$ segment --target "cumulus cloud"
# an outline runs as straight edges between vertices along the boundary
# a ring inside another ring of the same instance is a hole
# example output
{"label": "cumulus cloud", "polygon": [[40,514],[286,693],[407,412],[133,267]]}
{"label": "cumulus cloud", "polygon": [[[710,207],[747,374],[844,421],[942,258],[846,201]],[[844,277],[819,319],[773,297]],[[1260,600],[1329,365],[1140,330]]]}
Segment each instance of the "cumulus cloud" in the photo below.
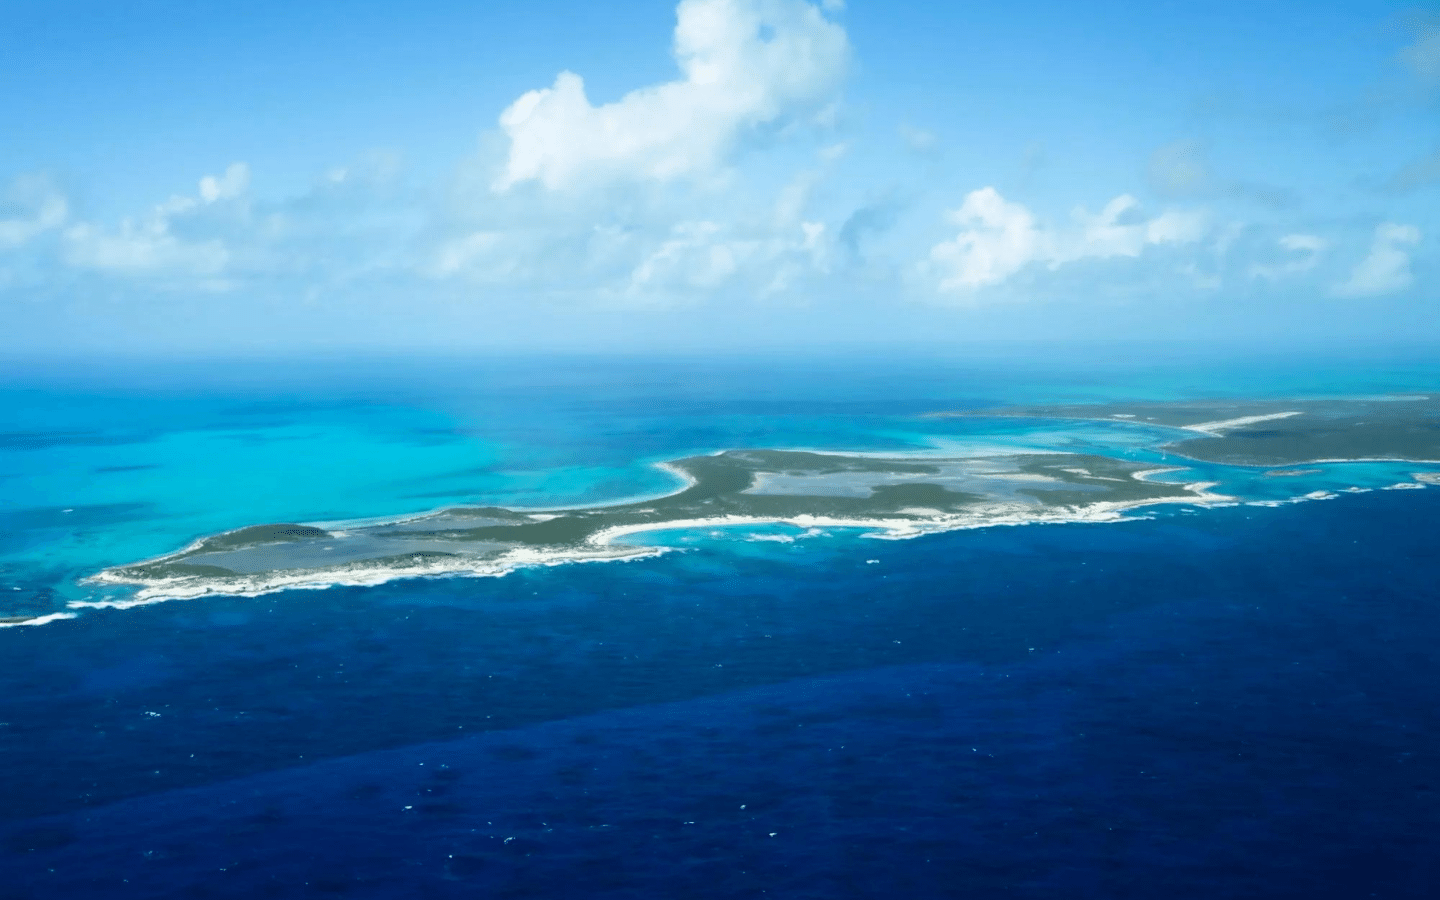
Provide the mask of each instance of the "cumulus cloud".
{"label": "cumulus cloud", "polygon": [[665,228],[600,225],[579,229],[542,228],[535,231],[480,230],[442,242],[422,270],[430,277],[496,285],[523,285],[546,294],[578,296],[598,305],[643,308],[671,306],[718,294],[762,298],[785,291],[799,280],[829,272],[835,242],[824,222],[805,220],[784,223],[768,216],[738,222],[721,218],[680,220]]}
{"label": "cumulus cloud", "polygon": [[60,227],[67,221],[69,213],[68,204],[64,195],[45,177],[32,175],[19,177],[12,182],[0,203],[0,250],[17,248],[44,232]]}
{"label": "cumulus cloud", "polygon": [[715,289],[736,272],[741,258],[753,250],[753,245],[720,239],[722,227],[714,222],[704,221],[678,224],[669,240],[665,241],[632,271],[629,286],[631,294],[644,293],[655,288],[676,285],[704,289]]}
{"label": "cumulus cloud", "polygon": [[829,274],[839,246],[831,222],[814,207],[831,205],[828,192],[819,190],[847,154],[844,143],[817,147],[808,165],[792,172],[786,181],[730,179],[724,192],[707,183],[677,183],[654,189],[628,185],[583,192],[519,191],[492,194],[488,184],[471,186],[476,193],[459,198],[451,218],[427,234],[418,271],[431,278],[478,285],[522,287],[534,295],[584,305],[641,309],[690,304],[708,296],[752,300],[771,297]]}
{"label": "cumulus cloud", "polygon": [[783,291],[808,272],[827,269],[829,245],[823,222],[802,222],[794,229],[772,233],[748,234],[712,221],[683,222],[631,271],[624,293],[629,300],[645,302],[665,301],[679,296],[712,291],[740,281],[754,295],[765,296]]}
{"label": "cumulus cloud", "polygon": [[718,166],[747,129],[779,124],[819,108],[833,98],[845,70],[849,49],[844,28],[829,20],[820,8],[800,0],[684,0],[678,5],[673,51],[682,78],[634,90],[616,102],[594,106],[586,96],[582,76],[562,71],[551,87],[525,93],[507,108],[498,120],[510,143],[505,169],[491,187],[502,192],[522,182],[537,181],[552,190],[616,178],[662,181],[704,173]]}
{"label": "cumulus cloud", "polygon": [[154,218],[141,222],[127,220],[116,230],[106,230],[90,224],[79,224],[67,232],[66,262],[75,267],[103,270],[119,274],[163,273],[170,274],[214,275],[224,269],[230,255],[220,240],[184,242],[171,234],[166,219]]}
{"label": "cumulus cloud", "polygon": [[231,255],[220,237],[198,238],[177,234],[176,225],[192,218],[207,207],[241,198],[249,184],[249,169],[245,163],[233,163],[220,176],[208,175],[199,180],[197,196],[174,196],[156,206],[149,215],[139,219],[125,219],[113,230],[90,223],[78,223],[65,231],[64,259],[70,266],[119,274],[170,276],[216,276],[226,268]]}
{"label": "cumulus cloud", "polygon": [[1250,277],[1274,280],[1303,273],[1313,269],[1329,245],[1328,241],[1318,236],[1305,234],[1290,234],[1279,238],[1278,245],[1290,254],[1289,258],[1273,264],[1253,264],[1250,269]]}
{"label": "cumulus cloud", "polygon": [[1008,202],[991,186],[970,193],[961,207],[950,214],[951,219],[963,229],[958,236],[932,248],[930,258],[945,274],[940,284],[942,290],[971,289],[1002,282],[1031,262],[1047,256],[1046,242],[1029,210],[1017,203]]}
{"label": "cumulus cloud", "polygon": [[963,292],[1000,284],[1034,262],[1054,269],[1077,260],[1139,256],[1149,245],[1187,243],[1200,239],[1208,228],[1202,212],[1167,211],[1150,219],[1144,216],[1136,199],[1128,194],[1114,198],[1097,215],[1080,208],[1073,212],[1069,227],[1053,228],[1043,225],[1024,205],[1006,200],[994,187],[987,187],[970,193],[961,207],[950,214],[951,220],[962,229],[956,237],[932,247],[929,263],[940,276],[939,288],[948,292]]}
{"label": "cumulus cloud", "polygon": [[1414,226],[1386,222],[1376,228],[1369,255],[1357,265],[1345,281],[1335,286],[1334,292],[1337,296],[1359,298],[1393,293],[1403,290],[1412,284],[1413,276],[1410,270],[1410,254],[1405,248],[1420,243],[1421,231]]}
{"label": "cumulus cloud", "polygon": [[250,174],[248,165],[242,162],[230,164],[221,176],[206,175],[199,182],[199,192],[201,201],[207,204],[222,200],[233,199],[244,193],[248,189]]}

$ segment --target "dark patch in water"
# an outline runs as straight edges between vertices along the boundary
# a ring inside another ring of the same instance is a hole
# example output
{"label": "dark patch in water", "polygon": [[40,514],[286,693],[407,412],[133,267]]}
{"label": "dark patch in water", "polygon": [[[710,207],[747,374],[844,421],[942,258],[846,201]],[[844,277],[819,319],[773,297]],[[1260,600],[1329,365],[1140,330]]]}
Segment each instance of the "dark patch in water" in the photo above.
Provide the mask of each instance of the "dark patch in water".
{"label": "dark patch in water", "polygon": [[538,752],[531,748],[515,745],[502,745],[491,748],[490,753],[498,759],[509,762],[513,762],[533,760],[539,756]]}
{"label": "dark patch in water", "polygon": [[22,532],[34,529],[90,526],[114,526],[153,518],[153,504],[141,502],[85,505],[73,507],[31,507],[0,512],[0,531],[7,530]]}
{"label": "dark patch in water", "polygon": [[372,783],[367,783],[358,785],[349,790],[346,795],[349,798],[355,800],[370,800],[378,798],[385,794],[385,790],[382,786]]}
{"label": "dark patch in water", "polygon": [[115,446],[141,442],[143,438],[109,434],[93,431],[56,431],[54,432],[0,432],[0,449],[9,450],[42,450],[66,446]]}
{"label": "dark patch in water", "polygon": [[70,846],[78,839],[74,829],[66,824],[42,824],[31,827],[24,827],[11,832],[5,838],[5,848],[13,853],[46,852]]}

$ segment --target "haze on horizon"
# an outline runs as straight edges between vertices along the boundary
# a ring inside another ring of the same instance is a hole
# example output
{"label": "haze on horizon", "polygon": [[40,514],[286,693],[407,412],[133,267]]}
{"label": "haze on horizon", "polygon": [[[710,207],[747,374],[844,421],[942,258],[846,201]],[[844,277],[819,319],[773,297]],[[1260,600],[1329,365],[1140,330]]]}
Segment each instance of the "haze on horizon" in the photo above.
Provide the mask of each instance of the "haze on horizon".
{"label": "haze on horizon", "polygon": [[1082,338],[1301,341],[1440,339],[1440,6],[1387,2],[1058,3],[880,4],[858,0],[646,0],[616,7],[551,0],[524,5],[338,3],[173,5],[20,0],[0,11],[0,301],[7,327],[2,354],[107,350],[155,353],[347,349],[697,349]]}

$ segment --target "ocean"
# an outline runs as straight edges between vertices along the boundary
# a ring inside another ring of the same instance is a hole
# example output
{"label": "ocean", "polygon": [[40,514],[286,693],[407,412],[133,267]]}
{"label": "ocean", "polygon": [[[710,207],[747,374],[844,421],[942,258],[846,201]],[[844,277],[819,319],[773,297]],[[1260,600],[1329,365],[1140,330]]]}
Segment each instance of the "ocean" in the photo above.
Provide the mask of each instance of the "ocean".
{"label": "ocean", "polygon": [[1387,394],[1435,389],[1440,363],[1426,353],[1223,354],[1150,350],[1119,353],[1063,351],[875,357],[366,359],[52,363],[8,368],[0,394],[0,617],[47,624],[0,628],[0,897],[1053,897],[1428,897],[1440,879],[1439,579],[1440,490],[1408,481],[1411,463],[1336,464],[1284,480],[1206,464],[1194,472],[1247,502],[1143,508],[1122,523],[1001,526],[882,541],[853,529],[726,528],[651,533],[643,539],[677,551],[635,560],[521,568],[502,577],[412,579],[110,608],[71,605],[124,599],[126,588],[85,582],[100,569],[172,552],[205,535],[259,523],[355,521],[474,503],[533,508],[602,503],[674,490],[663,460],[742,446],[900,453],[982,446],[1100,453],[1150,462],[1162,437],[1139,425],[924,416],[1021,404]]}

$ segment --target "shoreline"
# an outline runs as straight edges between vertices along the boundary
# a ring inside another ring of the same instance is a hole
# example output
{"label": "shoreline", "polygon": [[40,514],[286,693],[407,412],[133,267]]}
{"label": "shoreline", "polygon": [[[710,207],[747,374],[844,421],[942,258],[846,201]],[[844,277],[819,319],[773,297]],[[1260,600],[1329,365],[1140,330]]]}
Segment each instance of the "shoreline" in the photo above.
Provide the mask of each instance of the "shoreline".
{"label": "shoreline", "polygon": [[[676,464],[679,460],[664,460],[648,464],[678,479],[680,484],[668,492],[644,494],[592,504],[535,507],[499,507],[491,505],[451,504],[434,507],[426,511],[396,515],[312,521],[297,524],[331,531],[340,537],[352,529],[386,527],[409,524],[440,516],[452,511],[470,511],[495,508],[523,515],[544,515],[552,513],[583,513],[676,498],[701,484],[698,478]],[[997,447],[990,453],[958,456],[946,453],[946,448],[890,452],[825,450],[802,448],[778,448],[774,452],[807,454],[844,459],[848,458],[904,461],[924,461],[954,459],[981,459],[1022,455],[1065,455],[1067,451],[1006,447]],[[194,554],[215,538],[241,531],[250,525],[197,537],[183,548],[130,563],[126,567],[162,564]],[[131,585],[137,582],[107,576],[108,569],[80,581],[118,585]],[[724,448],[708,451],[700,456],[716,457],[731,453],[744,452],[742,448]]]}
{"label": "shoreline", "polygon": [[[764,516],[728,515],[625,524],[599,529],[578,546],[552,549],[516,547],[493,559],[447,559],[416,566],[278,571],[270,574],[235,576],[233,580],[195,583],[191,578],[145,583],[101,572],[82,580],[92,584],[138,588],[133,598],[68,602],[67,609],[119,609],[212,596],[256,597],[288,590],[320,590],[341,586],[367,587],[410,578],[471,577],[502,577],[520,569],[590,562],[625,562],[657,557],[683,548],[621,543],[626,536],[665,531],[785,525],[806,529],[867,530],[856,537],[883,540],[906,540],[928,535],[991,527],[1056,524],[1097,524],[1136,520],[1124,514],[1130,510],[1162,505],[1231,505],[1237,498],[1208,491],[1219,482],[1194,482],[1177,485],[1190,493],[1186,495],[1118,501],[1099,501],[1081,506],[1044,506],[1015,502],[980,504],[972,511],[921,518],[851,518],[824,515]],[[1177,466],[1135,473],[1136,481],[1157,473],[1184,470]]]}
{"label": "shoreline", "polygon": [[0,628],[30,627],[44,625],[56,621],[72,619],[77,617],[76,613],[60,611],[27,618],[23,617],[12,617],[12,620],[0,621]]}
{"label": "shoreline", "polygon": [[[587,545],[595,549],[587,553],[584,547],[548,552],[522,548],[496,560],[434,563],[424,567],[384,568],[329,573],[313,571],[282,574],[269,578],[259,577],[254,585],[153,585],[141,586],[133,597],[122,599],[67,602],[66,610],[124,609],[210,597],[253,598],[293,590],[322,590],[339,587],[372,587],[412,578],[503,577],[518,570],[583,563],[630,562],[659,557],[685,548],[635,544],[615,546],[616,540],[628,535],[668,531],[782,525],[814,531],[818,529],[871,530],[857,539],[907,540],[931,535],[993,527],[1013,527],[1029,525],[1100,524],[1141,521],[1148,517],[1124,515],[1131,510],[1187,504],[1218,509],[1240,505],[1274,507],[1338,498],[1342,494],[1440,485],[1440,473],[1414,473],[1415,481],[1381,488],[1348,488],[1338,492],[1322,490],[1283,500],[1248,501],[1208,491],[1218,482],[1193,482],[1184,485],[1193,495],[1129,501],[1102,501],[1083,507],[1013,508],[1010,515],[974,516],[943,516],[928,520],[906,519],[850,519],[816,516],[780,518],[727,516],[616,526],[598,531]],[[14,622],[0,623],[0,627],[33,627],[77,618],[77,612],[61,611]],[[89,583],[131,587],[136,584],[101,572],[82,580]],[[1172,467],[1136,473],[1136,478],[1184,469]]]}
{"label": "shoreline", "polygon": [[[661,461],[648,464],[681,480],[681,486],[667,493],[652,493],[582,505],[533,507],[509,506],[500,508],[523,514],[541,514],[559,511],[579,511],[606,508],[665,499],[681,493],[695,486],[696,480],[693,476],[673,465],[673,461]],[[489,508],[494,506],[458,503],[435,507],[427,511],[390,516],[378,516],[331,520],[316,520],[305,524],[330,530],[342,531],[347,528],[356,528],[400,525],[436,516],[452,510],[471,510]],[[218,535],[210,535],[199,539],[186,549],[142,562],[156,562],[191,551],[202,542]],[[729,452],[721,449],[709,455]]]}
{"label": "shoreline", "polygon": [[[276,573],[270,576],[239,576],[256,582],[252,588],[234,584],[209,584],[191,585],[182,590],[162,582],[139,587],[135,595],[128,599],[67,602],[66,609],[125,609],[165,602],[196,599],[208,596],[256,597],[291,590],[322,590],[335,587],[371,587],[409,578],[472,577],[502,577],[519,569],[592,562],[623,562],[658,556],[671,550],[667,548],[636,547],[630,550],[601,553],[557,553],[549,555],[529,550],[530,559],[501,557],[493,560],[461,560],[431,563],[425,566],[339,570],[302,570]],[[136,582],[113,577],[104,572],[85,578],[85,582],[114,586],[135,587]]]}
{"label": "shoreline", "polygon": [[1198,400],[1170,403],[1147,401],[1018,406],[980,411],[935,411],[924,415],[930,418],[1018,419],[1039,422],[1083,422],[1098,426],[1118,423],[1142,427],[1146,433],[1162,436],[1153,449],[1190,461],[1248,468],[1270,468],[1346,462],[1401,462],[1428,465],[1440,464],[1440,396],[1416,393],[1407,395]]}
{"label": "shoreline", "polygon": [[[759,504],[712,503],[708,496],[743,499],[755,485],[717,487],[717,471],[761,477],[774,465],[807,467],[804,461],[784,457],[811,456],[841,461],[894,462],[897,467],[855,466],[856,472],[903,472],[915,487],[945,488],[925,484],[928,474],[904,464],[997,458],[1022,459],[1015,483],[1029,478],[1024,457],[1095,458],[1095,454],[960,442],[948,448],[937,438],[935,447],[905,451],[781,450],[715,450],[703,455],[649,463],[679,483],[666,491],[586,505],[524,508],[456,504],[394,517],[370,517],[295,525],[249,526],[198,538],[179,550],[86,576],[79,583],[134,590],[127,596],[68,601],[65,610],[124,608],[211,596],[255,597],[282,591],[374,586],[408,578],[501,577],[519,569],[584,562],[629,561],[653,557],[684,548],[625,543],[625,538],[658,532],[769,526],[860,531],[863,538],[895,540],[995,526],[1098,523],[1132,520],[1129,511],[1169,505],[1228,506],[1243,504],[1271,506],[1334,498],[1333,490],[1321,490],[1282,500],[1252,500],[1211,492],[1220,481],[1161,481],[1159,476],[1193,470],[1191,466],[1165,463],[1110,473],[1126,479],[1097,475],[1091,462],[1078,470],[1086,479],[1146,483],[1176,491],[1168,494],[1089,500],[1071,493],[1032,493],[1033,501],[1002,495],[973,495],[962,503],[909,502],[846,510],[771,509]],[[333,532],[318,539],[348,539],[353,532],[423,523],[428,519],[462,519],[469,516],[478,524],[457,529],[453,522],[440,522],[430,534],[453,543],[454,552],[406,552],[336,563],[276,565],[251,571],[187,566],[186,559],[224,554],[216,539],[248,531],[281,528]],[[1200,426],[1180,426],[1115,417],[1072,420],[1129,424],[1173,433],[1202,431],[1289,418],[1302,413],[1290,412],[1203,421]],[[566,539],[555,536],[493,539],[480,532],[520,528],[560,518],[593,523],[590,530]],[[1440,460],[1393,457],[1326,458],[1284,465],[1367,463],[1440,465]],[[1278,464],[1216,463],[1176,452],[1170,443],[1152,448],[1163,458],[1248,470],[1274,468]],[[4,627],[42,624],[75,617],[75,612],[58,612],[0,624]],[[1440,486],[1440,473],[1411,473],[1414,480],[1403,487]],[[481,544],[493,540],[517,541],[489,556]],[[140,573],[137,568],[170,565],[168,572]],[[1122,467],[1136,467],[1136,461],[1099,457]],[[827,499],[798,494],[786,496],[805,502]],[[1054,419],[1058,417],[1021,415],[1002,418]],[[660,517],[634,521],[639,512]],[[654,504],[658,509],[626,509]]]}

